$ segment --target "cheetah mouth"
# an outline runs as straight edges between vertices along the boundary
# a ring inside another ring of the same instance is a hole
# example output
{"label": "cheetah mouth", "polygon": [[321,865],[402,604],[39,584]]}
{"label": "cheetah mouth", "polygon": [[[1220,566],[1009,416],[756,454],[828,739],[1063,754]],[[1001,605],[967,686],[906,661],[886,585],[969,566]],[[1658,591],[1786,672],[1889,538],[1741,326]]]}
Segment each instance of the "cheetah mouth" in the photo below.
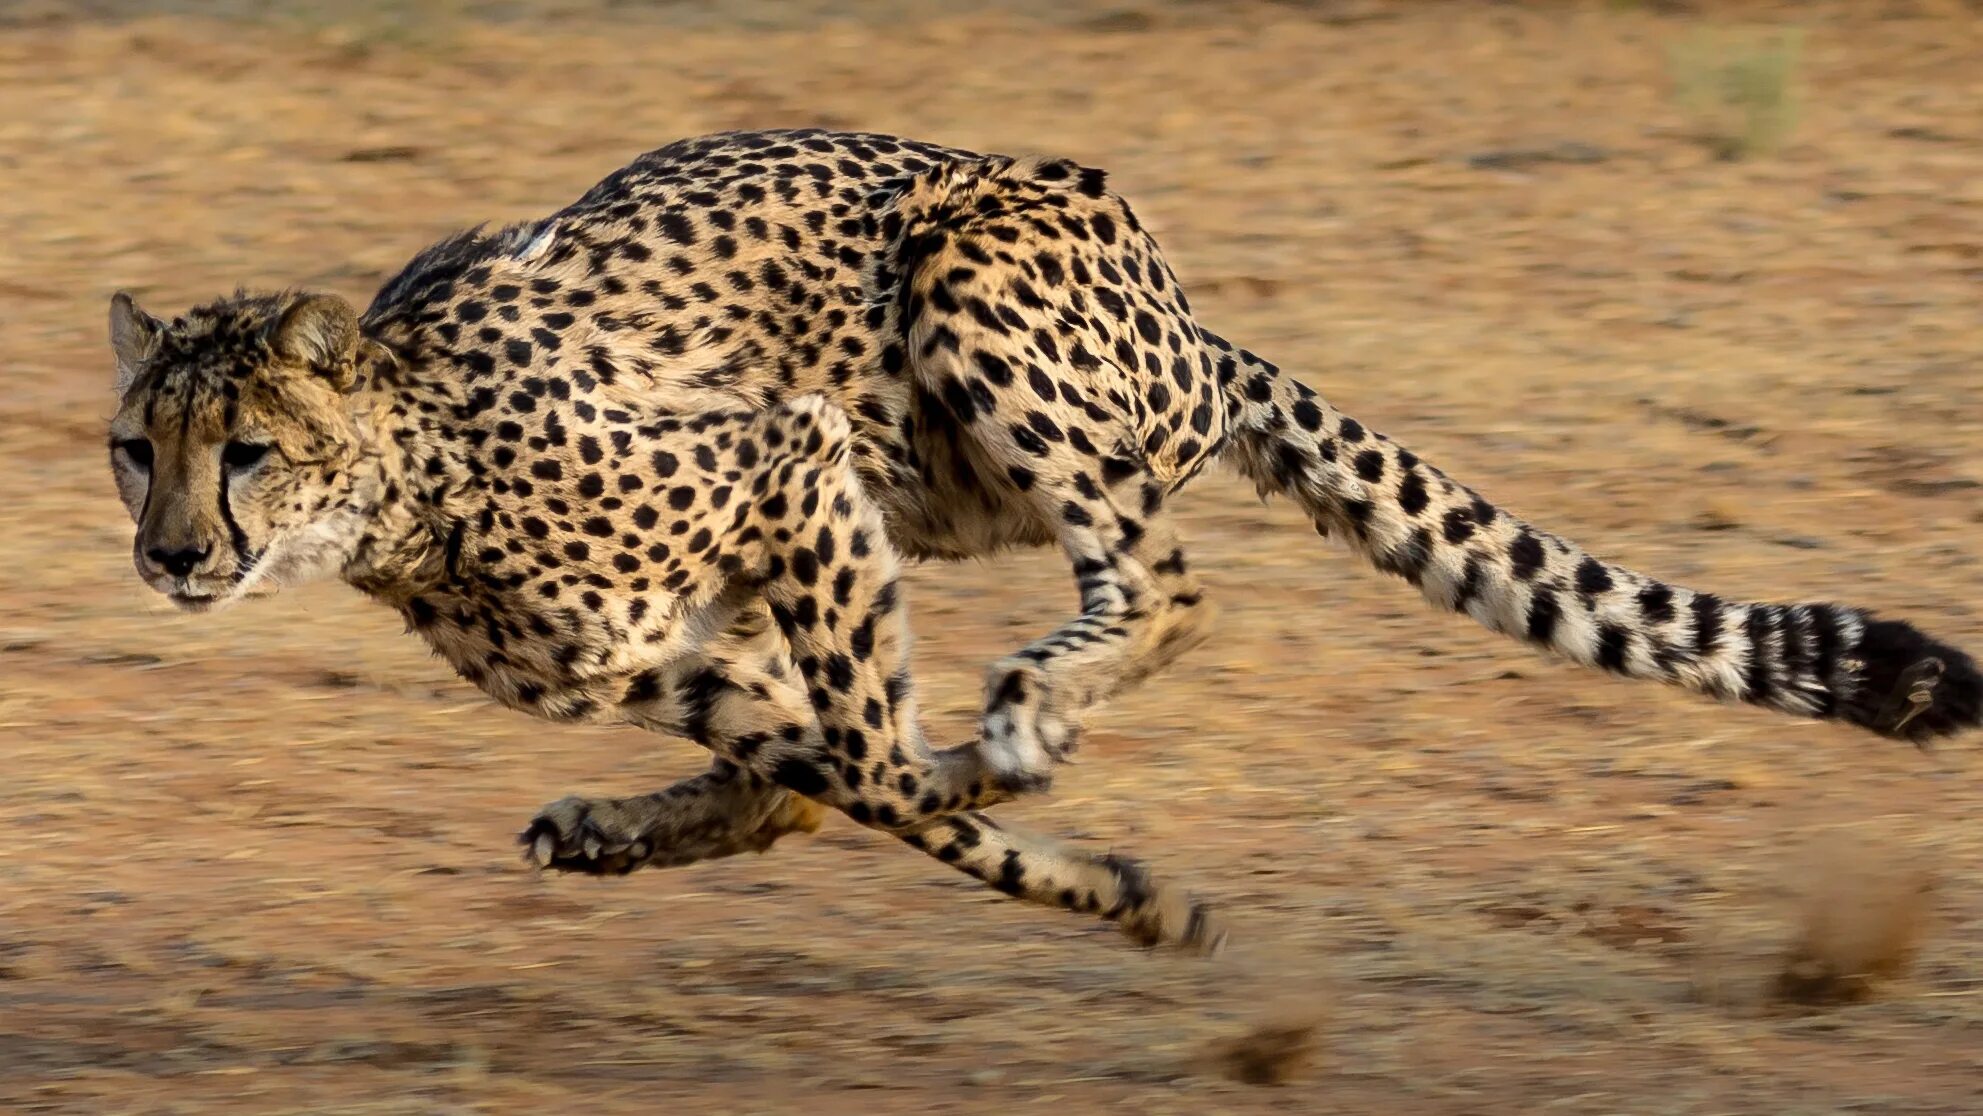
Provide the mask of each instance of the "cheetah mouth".
{"label": "cheetah mouth", "polygon": [[166,594],[169,601],[180,610],[189,613],[199,613],[207,611],[214,607],[218,600],[216,595],[173,591]]}

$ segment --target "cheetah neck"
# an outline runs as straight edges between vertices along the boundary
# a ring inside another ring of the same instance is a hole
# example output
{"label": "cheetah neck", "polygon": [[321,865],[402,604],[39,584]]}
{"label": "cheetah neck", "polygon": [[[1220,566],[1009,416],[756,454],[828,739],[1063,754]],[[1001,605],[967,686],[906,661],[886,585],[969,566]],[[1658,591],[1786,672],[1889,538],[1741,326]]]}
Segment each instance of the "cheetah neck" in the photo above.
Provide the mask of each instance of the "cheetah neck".
{"label": "cheetah neck", "polygon": [[367,496],[356,503],[357,523],[342,579],[368,595],[394,605],[453,577],[464,526],[461,495],[469,475],[463,447],[442,418],[459,404],[459,386],[436,370],[413,338],[394,338],[382,345],[375,376],[356,404],[355,423],[362,443],[360,467]]}

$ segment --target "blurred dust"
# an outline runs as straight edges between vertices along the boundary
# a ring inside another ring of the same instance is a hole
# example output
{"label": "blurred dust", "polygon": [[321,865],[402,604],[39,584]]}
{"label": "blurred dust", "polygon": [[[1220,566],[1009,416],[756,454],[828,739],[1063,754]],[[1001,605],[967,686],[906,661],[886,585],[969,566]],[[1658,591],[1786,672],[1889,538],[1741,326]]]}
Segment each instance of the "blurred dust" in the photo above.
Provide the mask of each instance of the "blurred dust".
{"label": "blurred dust", "polygon": [[1313,1010],[1296,1009],[1281,1013],[1250,1028],[1243,1034],[1222,1041],[1213,1048],[1211,1059],[1220,1072],[1236,1081],[1251,1085],[1282,1085],[1301,1078],[1311,1070],[1319,1053],[1321,1020]]}
{"label": "blurred dust", "polygon": [[1786,947],[1771,985],[1772,995],[1789,1003],[1815,1005],[1854,1002],[1871,996],[1879,984],[1900,978],[1914,962],[1932,928],[1937,877],[1918,854],[1890,842],[1836,835],[1819,844],[1800,867],[1801,896],[1796,908],[1795,935]]}

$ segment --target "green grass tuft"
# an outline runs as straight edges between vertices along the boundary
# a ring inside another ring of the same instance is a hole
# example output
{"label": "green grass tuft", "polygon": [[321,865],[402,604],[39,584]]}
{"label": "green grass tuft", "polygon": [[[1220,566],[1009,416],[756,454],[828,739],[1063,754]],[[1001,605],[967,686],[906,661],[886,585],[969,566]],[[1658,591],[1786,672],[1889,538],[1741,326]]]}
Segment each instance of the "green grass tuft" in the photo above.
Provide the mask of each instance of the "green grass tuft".
{"label": "green grass tuft", "polygon": [[1795,126],[1797,111],[1797,74],[1803,33],[1796,29],[1741,30],[1704,28],[1669,49],[1669,65],[1675,98],[1692,119],[1698,138],[1723,160],[1739,160],[1775,152],[1783,146]]}

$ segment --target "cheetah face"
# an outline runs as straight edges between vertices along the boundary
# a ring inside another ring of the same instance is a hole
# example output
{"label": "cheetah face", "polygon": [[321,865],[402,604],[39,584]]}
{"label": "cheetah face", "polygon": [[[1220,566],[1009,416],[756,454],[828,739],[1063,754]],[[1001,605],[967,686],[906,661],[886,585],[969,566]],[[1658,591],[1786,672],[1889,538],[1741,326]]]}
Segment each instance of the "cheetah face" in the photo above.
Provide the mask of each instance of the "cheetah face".
{"label": "cheetah face", "polygon": [[112,301],[109,318],[120,405],[110,427],[111,464],[121,496],[137,527],[133,557],[140,579],[184,610],[199,611],[337,570],[348,559],[361,531],[351,499],[360,443],[349,398],[363,341],[351,306],[330,295],[237,296],[196,309],[168,323],[152,317],[121,292]]}

